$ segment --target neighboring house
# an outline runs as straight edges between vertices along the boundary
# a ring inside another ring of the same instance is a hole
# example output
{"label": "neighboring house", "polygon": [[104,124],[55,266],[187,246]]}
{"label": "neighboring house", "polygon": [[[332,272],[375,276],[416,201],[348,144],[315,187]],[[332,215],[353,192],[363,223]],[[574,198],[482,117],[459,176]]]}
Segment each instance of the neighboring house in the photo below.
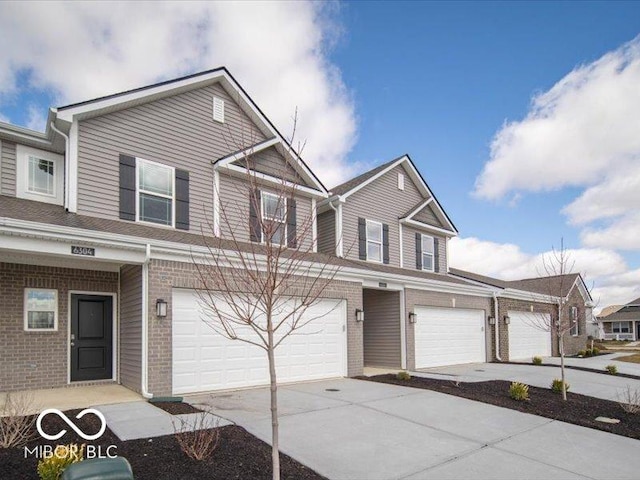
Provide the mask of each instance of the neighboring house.
{"label": "neighboring house", "polygon": [[555,330],[548,328],[558,320],[558,302],[564,298],[564,306],[562,324],[567,325],[568,331],[565,335],[564,345],[566,354],[574,354],[585,347],[588,334],[586,321],[592,317],[593,300],[580,274],[541,277],[511,281],[505,281],[452,268],[450,272],[459,277],[487,286],[494,291],[498,308],[497,322],[500,326],[498,333],[499,356],[504,360],[530,358],[535,355],[548,356],[559,356],[559,346]]}
{"label": "neighboring house", "polygon": [[605,340],[640,340],[640,298],[638,298],[603,316],[603,313],[608,309],[604,309],[598,317],[598,322],[601,326]]}
{"label": "neighboring house", "polygon": [[[225,68],[50,110],[45,134],[0,122],[0,336],[3,340],[0,370],[0,391],[116,382],[145,395],[168,395],[263,385],[269,381],[265,354],[244,343],[228,341],[205,325],[193,290],[202,287],[192,260],[207,252],[207,237],[260,243],[263,238],[250,219],[257,215],[265,216],[283,176],[296,189],[281,216],[283,234],[291,247],[318,250],[312,257],[340,265],[340,275],[325,290],[313,316],[321,315],[311,335],[297,335],[284,343],[277,352],[279,381],[286,382],[361,375],[365,366],[411,369],[551,353],[550,336],[546,344],[513,334],[515,320],[506,329],[504,316],[529,309],[553,312],[547,297],[516,288],[507,288],[449,273],[448,240],[458,232],[409,157],[399,158],[328,191]],[[312,222],[315,235],[299,246],[296,226]],[[248,152],[260,188],[248,184],[245,161]],[[584,335],[580,319],[575,344]],[[584,318],[580,303],[575,317]]]}

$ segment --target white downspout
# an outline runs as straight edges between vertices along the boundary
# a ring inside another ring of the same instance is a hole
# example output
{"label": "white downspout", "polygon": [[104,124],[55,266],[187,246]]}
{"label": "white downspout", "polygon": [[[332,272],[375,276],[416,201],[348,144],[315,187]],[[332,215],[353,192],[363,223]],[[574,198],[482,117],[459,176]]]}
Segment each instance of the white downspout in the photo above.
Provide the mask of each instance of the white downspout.
{"label": "white downspout", "polygon": [[55,127],[54,122],[50,122],[50,126],[52,130],[62,136],[65,140],[65,165],[64,176],[65,180],[64,185],[64,208],[68,211],[69,203],[69,143],[70,141],[69,136],[64,133]]}
{"label": "white downspout", "polygon": [[494,340],[495,342],[496,360],[500,362],[503,361],[500,355],[500,351],[499,340],[500,340],[499,333],[499,324],[498,305],[498,301],[496,293],[494,291],[493,295],[494,305],[495,324],[494,326],[495,336]]}
{"label": "white downspout", "polygon": [[146,243],[146,251],[145,260],[142,266],[142,349],[142,369],[141,388],[142,396],[148,399],[153,397],[154,395],[148,392],[148,313],[148,277],[149,265],[151,257],[151,245]]}
{"label": "white downspout", "polygon": [[335,230],[336,252],[336,256],[341,257],[343,256],[342,231],[342,210],[340,202],[337,209],[333,204],[331,200],[327,203],[335,213]]}

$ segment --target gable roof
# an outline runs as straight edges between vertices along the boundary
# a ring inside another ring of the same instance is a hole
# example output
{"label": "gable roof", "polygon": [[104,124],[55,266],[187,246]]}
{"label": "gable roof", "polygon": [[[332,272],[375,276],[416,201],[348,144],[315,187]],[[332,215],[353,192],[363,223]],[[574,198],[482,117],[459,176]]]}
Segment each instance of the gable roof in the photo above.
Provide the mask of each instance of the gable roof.
{"label": "gable roof", "polygon": [[[267,139],[261,147],[266,148],[280,144],[280,153],[287,157],[293,162],[295,168],[299,169],[314,187],[326,197],[328,193],[327,189],[285,138],[277,129],[227,69],[223,66],[213,69],[101,97],[60,107],[55,110],[60,121],[69,123],[75,120],[80,120],[93,117],[143,104],[216,83],[220,84],[234,99],[242,109],[263,133]],[[213,163],[220,159],[212,159]]]}
{"label": "gable roof", "polygon": [[450,273],[465,279],[502,289],[511,289],[525,291],[543,295],[567,297],[577,282],[581,291],[585,293],[584,297],[586,301],[591,301],[591,297],[584,283],[580,274],[576,273],[544,277],[538,277],[511,281],[507,281],[454,268],[449,268]]}
{"label": "gable roof", "polygon": [[598,318],[605,321],[632,320],[640,320],[640,297],[639,297],[621,306],[612,306],[604,308]]}
{"label": "gable roof", "polygon": [[[412,213],[414,215],[424,206],[429,203],[433,203],[437,212],[441,215],[446,230],[457,235],[458,232],[455,226],[442,207],[424,179],[407,153],[403,155],[376,167],[342,184],[330,189],[330,195],[339,197],[343,201],[362,188],[371,183],[397,166],[403,164],[407,167],[407,170],[412,179],[424,197],[430,197]],[[412,221],[408,216],[400,219],[401,221],[406,220]]]}

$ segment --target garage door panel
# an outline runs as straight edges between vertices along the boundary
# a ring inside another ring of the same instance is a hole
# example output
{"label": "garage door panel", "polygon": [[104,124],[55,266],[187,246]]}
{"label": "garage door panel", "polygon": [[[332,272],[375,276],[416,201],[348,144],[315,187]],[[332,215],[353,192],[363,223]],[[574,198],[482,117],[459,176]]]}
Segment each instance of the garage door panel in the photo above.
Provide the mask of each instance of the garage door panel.
{"label": "garage door panel", "polygon": [[527,312],[509,311],[508,315],[510,319],[510,323],[508,327],[509,337],[509,360],[529,359],[535,356],[551,356],[551,334],[547,327],[550,323],[550,318],[549,314]]}
{"label": "garage door panel", "polygon": [[[258,347],[239,341],[230,340],[203,321],[203,310],[198,306],[197,297],[192,290],[174,289],[173,297],[173,392],[177,394],[254,386],[268,384],[268,366],[266,352]],[[313,320],[286,338],[276,350],[276,366],[279,383],[346,376],[346,337],[344,300],[324,300],[305,311],[304,320]],[[250,327],[234,326],[237,335],[259,341],[259,337]],[[282,316],[292,311],[292,305],[279,305],[278,311]],[[232,310],[221,302],[216,306],[228,314]]]}
{"label": "garage door panel", "polygon": [[429,307],[416,307],[414,310],[418,319],[415,325],[415,346],[416,368],[424,368],[486,361],[485,314],[483,310],[460,309]]}

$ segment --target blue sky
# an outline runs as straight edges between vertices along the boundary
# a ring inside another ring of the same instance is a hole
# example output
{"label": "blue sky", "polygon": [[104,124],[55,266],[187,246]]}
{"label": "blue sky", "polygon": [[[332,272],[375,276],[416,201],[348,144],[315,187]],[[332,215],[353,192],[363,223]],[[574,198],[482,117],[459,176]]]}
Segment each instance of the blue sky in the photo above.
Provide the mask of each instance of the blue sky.
{"label": "blue sky", "polygon": [[299,139],[307,139],[304,156],[328,187],[400,154],[409,153],[460,231],[460,237],[450,244],[452,265],[503,278],[534,276],[542,256],[563,237],[576,259],[576,269],[590,276],[602,305],[626,302],[640,295],[640,141],[638,115],[640,104],[640,2],[356,2],[329,3],[301,2],[208,2],[204,3],[48,2],[0,3],[0,43],[13,46],[0,51],[0,120],[43,130],[47,107],[88,99],[223,65],[227,66],[281,131],[290,132],[292,114],[297,107]]}

